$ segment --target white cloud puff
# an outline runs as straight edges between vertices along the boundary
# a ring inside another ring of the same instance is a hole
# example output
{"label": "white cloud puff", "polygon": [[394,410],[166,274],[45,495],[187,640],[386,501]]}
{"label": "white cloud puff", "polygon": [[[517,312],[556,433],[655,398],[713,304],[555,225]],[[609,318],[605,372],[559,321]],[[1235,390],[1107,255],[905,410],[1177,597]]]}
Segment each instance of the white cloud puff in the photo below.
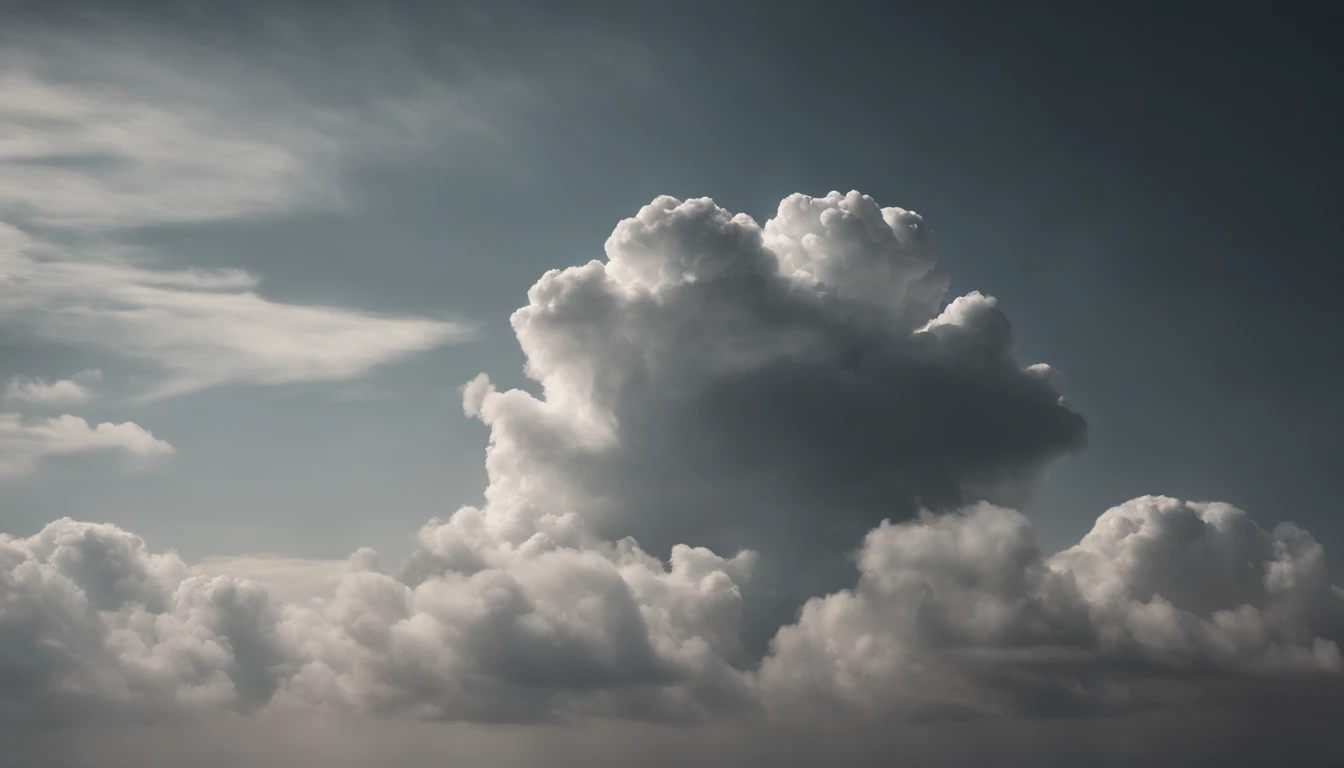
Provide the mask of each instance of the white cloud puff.
{"label": "white cloud puff", "polygon": [[171,454],[175,451],[170,444],[153,436],[150,432],[133,422],[115,423],[107,422],[92,426],[82,418],[70,415],[49,418],[27,419],[16,413],[0,413],[0,479],[28,474],[46,457],[100,451],[120,451],[135,457],[149,458]]}
{"label": "white cloud puff", "polygon": [[62,519],[29,538],[0,537],[0,668],[6,685],[0,687],[0,706],[9,722],[64,722],[74,718],[157,718],[203,707],[249,707],[268,700],[274,689],[282,658],[267,595],[258,585],[225,577],[188,576],[186,565],[174,554],[150,554],[142,540],[115,527]]}
{"label": "white cloud puff", "polygon": [[6,403],[18,403],[37,406],[77,404],[86,403],[94,398],[92,385],[102,380],[101,370],[87,370],[78,373],[69,379],[62,379],[49,382],[44,379],[22,376],[17,376],[10,379],[0,399]]}
{"label": "white cloud puff", "polygon": [[[182,224],[274,216],[298,210],[328,209],[345,205],[344,173],[363,156],[420,151],[432,146],[431,138],[482,130],[480,105],[470,104],[467,93],[405,71],[394,94],[386,90],[356,106],[319,100],[258,60],[213,46],[163,38],[150,29],[126,25],[113,34],[81,37],[18,23],[3,32],[4,54],[0,56],[0,122],[6,139],[0,143],[0,217],[46,228],[102,233],[160,224]],[[387,64],[398,54],[389,50]]]}
{"label": "white cloud puff", "polygon": [[879,527],[868,535],[858,557],[861,574],[856,587],[808,602],[796,624],[782,628],[760,672],[763,695],[778,711],[793,713],[841,708],[859,717],[1050,714],[1142,705],[1152,679],[1198,686],[1217,677],[1339,677],[1344,668],[1338,643],[1344,638],[1344,595],[1328,582],[1322,548],[1309,534],[1287,523],[1267,533],[1230,505],[1144,496],[1107,511],[1079,544],[1048,558],[1040,554],[1025,516],[985,504],[956,514]]}
{"label": "white cloud puff", "polygon": [[939,311],[947,289],[919,215],[853,193],[788,197],[764,226],[703,199],[658,198],[618,225],[606,244],[607,259],[544,274],[511,319],[541,397],[518,390],[499,392],[479,378],[464,391],[464,406],[491,426],[489,501],[519,497],[550,510],[583,514],[605,538],[633,536],[656,553],[688,540],[726,553],[749,547],[762,553],[759,599],[750,600],[749,643],[758,648],[806,597],[846,585],[852,577],[844,556],[883,517],[914,514],[921,505],[944,510],[981,497],[1011,503],[1022,497],[1052,458],[1082,446],[1086,427],[1050,384],[1013,361],[1011,327],[993,299],[973,292]]}
{"label": "white cloud puff", "polygon": [[741,658],[738,636],[742,584],[748,579],[754,557],[748,552],[726,560],[704,549],[677,547],[667,565],[641,551],[633,541],[606,543],[592,538],[578,518],[549,516],[521,506],[506,510],[461,509],[447,521],[433,521],[419,532],[418,546],[397,578],[369,569],[346,576],[332,599],[288,608],[281,630],[304,662],[289,683],[285,694],[314,704],[380,712],[406,712],[439,719],[529,721],[582,712],[669,718],[698,717],[707,707],[744,706],[748,695],[747,676],[728,664]]}

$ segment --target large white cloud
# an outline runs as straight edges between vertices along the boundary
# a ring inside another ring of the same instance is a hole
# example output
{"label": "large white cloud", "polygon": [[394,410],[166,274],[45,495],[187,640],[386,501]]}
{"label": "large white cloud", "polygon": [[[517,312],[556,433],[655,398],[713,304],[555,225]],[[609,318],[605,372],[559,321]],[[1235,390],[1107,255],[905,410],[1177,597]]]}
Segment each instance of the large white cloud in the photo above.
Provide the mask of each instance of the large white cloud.
{"label": "large white cloud", "polygon": [[1021,498],[1051,458],[1081,446],[1086,427],[1037,367],[1026,372],[1012,359],[1010,324],[993,299],[973,292],[940,311],[948,282],[936,265],[919,215],[853,193],[788,197],[764,228],[707,200],[658,199],[618,225],[606,244],[607,260],[546,273],[511,319],[542,397],[519,391],[495,392],[483,378],[468,386],[465,405],[491,427],[488,500],[520,497],[550,509],[583,513],[605,537],[633,536],[657,553],[686,540],[729,552],[748,547],[763,553],[761,583],[782,599],[750,601],[764,612],[750,620],[757,645],[808,595],[845,585],[852,577],[842,554],[859,544],[864,531],[886,517],[910,515],[921,505],[942,509],[982,497],[1010,503]]}
{"label": "large white cloud", "polygon": [[633,541],[611,543],[594,540],[575,516],[554,517],[526,508],[480,510],[465,508],[446,521],[433,521],[418,534],[418,546],[398,579],[369,569],[346,577],[332,599],[288,610],[281,630],[305,662],[288,684],[287,694],[315,704],[381,712],[402,711],[439,719],[542,720],[580,712],[670,718],[697,717],[707,708],[742,706],[748,697],[747,677],[727,664],[741,658],[738,637],[742,584],[749,575],[753,558],[748,552],[727,560],[703,549],[679,546],[667,565],[641,551]]}
{"label": "large white cloud", "polygon": [[605,260],[545,274],[512,320],[540,394],[496,390],[484,375],[463,386],[463,408],[490,426],[485,503],[427,523],[400,569],[384,571],[371,551],[358,550],[344,566],[271,563],[264,572],[307,574],[313,595],[276,607],[256,582],[196,573],[117,528],[61,521],[30,539],[4,540],[0,663],[19,684],[3,687],[8,710],[77,719],[115,702],[145,713],[203,703],[278,717],[295,709],[471,721],[566,721],[577,717],[835,723],[932,718],[1104,713],[1199,700],[1220,683],[1304,685],[1340,681],[1341,593],[1329,584],[1322,548],[1307,533],[1286,524],[1266,533],[1233,507],[1144,497],[1110,510],[1078,545],[1049,557],[1039,551],[1025,516],[988,502],[1022,497],[1052,458],[1081,444],[1084,423],[1061,399],[1056,371],[1014,361],[1010,325],[994,299],[974,292],[945,303],[946,278],[936,270],[920,217],[858,195],[790,196],[764,227],[702,200],[658,199],[615,228]]}

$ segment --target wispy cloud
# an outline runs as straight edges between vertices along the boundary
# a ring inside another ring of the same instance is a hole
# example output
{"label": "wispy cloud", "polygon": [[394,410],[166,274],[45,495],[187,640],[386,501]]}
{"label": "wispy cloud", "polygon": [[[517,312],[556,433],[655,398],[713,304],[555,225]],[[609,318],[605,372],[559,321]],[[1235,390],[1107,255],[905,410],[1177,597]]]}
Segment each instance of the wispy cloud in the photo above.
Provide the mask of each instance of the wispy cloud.
{"label": "wispy cloud", "polygon": [[108,422],[92,426],[83,418],[67,415],[51,418],[29,420],[16,413],[0,413],[0,480],[28,474],[46,457],[101,451],[121,451],[133,456],[145,458],[171,454],[175,450],[170,444],[153,436],[150,432],[132,422],[116,424]]}
{"label": "wispy cloud", "polygon": [[[258,276],[238,270],[203,270],[174,266],[168,257],[131,248],[113,234],[147,226],[268,217],[343,204],[343,173],[360,158],[423,149],[437,128],[446,136],[473,127],[447,87],[427,81],[398,94],[339,109],[310,99],[244,59],[207,49],[102,43],[86,45],[38,38],[0,55],[0,317],[11,330],[38,341],[109,351],[149,363],[163,375],[139,400],[181,394],[224,383],[274,384],[345,379],[398,358],[471,337],[470,325],[443,319],[291,304],[257,295]],[[36,382],[15,389],[17,401],[41,399]],[[45,394],[75,397],[75,386],[56,382]]]}
{"label": "wispy cloud", "polygon": [[107,90],[43,82],[31,72],[10,70],[0,76],[0,121],[6,129],[0,152],[5,173],[0,185],[0,209],[41,225],[85,229],[114,229],[157,223],[208,221],[289,209],[301,203],[331,202],[336,189],[326,168],[314,161],[335,150],[331,142],[312,130],[290,128],[261,136],[263,125],[251,130],[224,121],[199,106],[170,99],[155,103]]}
{"label": "wispy cloud", "polygon": [[269,300],[253,292],[259,279],[239,270],[210,271],[154,269],[106,254],[81,259],[0,224],[0,318],[29,336],[45,341],[115,352],[153,364],[165,377],[142,398],[177,395],[225,383],[277,384],[350,378],[376,365],[470,336],[471,328],[463,323],[407,316],[388,316],[331,307],[295,305]]}
{"label": "wispy cloud", "polygon": [[343,174],[352,166],[376,158],[441,148],[440,142],[470,133],[490,134],[466,89],[455,89],[442,82],[411,75],[395,93],[367,93],[355,100],[320,100],[277,73],[245,58],[204,45],[166,44],[149,32],[132,30],[91,39],[52,36],[31,29],[23,38],[5,36],[0,66],[0,217],[33,225],[86,231],[282,215],[298,210],[338,206],[344,202]]}
{"label": "wispy cloud", "polygon": [[0,399],[6,403],[21,403],[33,405],[57,405],[85,403],[93,399],[94,395],[91,385],[102,380],[101,370],[87,370],[79,373],[68,379],[62,379],[48,382],[46,379],[23,376],[17,376],[10,379]]}

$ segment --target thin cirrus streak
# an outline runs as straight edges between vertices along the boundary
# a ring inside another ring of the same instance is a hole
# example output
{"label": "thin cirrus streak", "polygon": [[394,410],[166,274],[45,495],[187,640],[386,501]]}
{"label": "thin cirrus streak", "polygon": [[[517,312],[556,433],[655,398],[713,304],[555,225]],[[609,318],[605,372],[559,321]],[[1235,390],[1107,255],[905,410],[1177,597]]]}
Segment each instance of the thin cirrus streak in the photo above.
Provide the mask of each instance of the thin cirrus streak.
{"label": "thin cirrus streak", "polygon": [[257,62],[212,46],[169,44],[155,35],[131,30],[119,37],[95,39],[54,37],[37,29],[17,29],[6,34],[7,53],[0,61],[0,123],[6,134],[0,145],[0,165],[6,170],[0,185],[0,209],[5,219],[57,230],[106,233],[148,226],[277,217],[304,210],[338,209],[347,205],[345,174],[363,158],[418,153],[454,137],[483,130],[478,107],[464,91],[434,80],[413,78],[395,94],[373,96],[352,104],[325,104]]}
{"label": "thin cirrus streak", "polygon": [[403,316],[388,316],[330,307],[296,305],[269,300],[255,293],[256,277],[237,270],[209,272],[156,269],[110,257],[87,261],[64,255],[41,258],[51,247],[20,234],[11,233],[11,240],[23,240],[22,246],[0,255],[0,267],[9,279],[0,284],[0,311],[14,328],[43,341],[98,348],[151,364],[165,375],[158,385],[141,395],[141,399],[178,395],[226,383],[280,384],[298,381],[338,380],[356,375],[376,365],[472,336],[472,327],[464,323]]}
{"label": "thin cirrus streak", "polygon": [[[339,210],[346,205],[344,175],[359,157],[421,151],[433,135],[474,130],[456,93],[428,80],[404,95],[344,110],[321,106],[243,59],[205,48],[184,51],[134,34],[120,44],[79,44],[35,34],[16,40],[0,64],[0,170],[0,313],[10,334],[31,341],[97,349],[147,364],[156,380],[132,400],[151,400],[230,383],[269,384],[346,379],[392,361],[474,336],[474,326],[457,320],[285,303],[257,294],[258,277],[236,269],[206,271],[177,268],[164,255],[125,245],[124,234],[146,227],[278,217],[304,210]],[[38,397],[30,385],[14,392],[13,402]],[[72,385],[59,385],[69,401],[76,393]]]}

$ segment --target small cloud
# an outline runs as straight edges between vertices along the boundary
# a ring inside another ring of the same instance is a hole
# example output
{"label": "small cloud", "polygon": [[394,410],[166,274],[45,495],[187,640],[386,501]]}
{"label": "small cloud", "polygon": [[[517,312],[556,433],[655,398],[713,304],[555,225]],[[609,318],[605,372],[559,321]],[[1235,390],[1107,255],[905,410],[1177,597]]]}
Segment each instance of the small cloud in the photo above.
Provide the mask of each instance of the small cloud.
{"label": "small cloud", "polygon": [[17,413],[2,413],[0,417],[0,480],[29,474],[46,457],[101,451],[120,451],[137,458],[152,458],[171,454],[176,451],[170,444],[153,436],[149,431],[131,421],[118,424],[104,422],[92,427],[85,419],[67,414],[58,417],[30,420]]}
{"label": "small cloud", "polygon": [[86,403],[93,399],[94,393],[90,385],[102,381],[102,373],[97,370],[89,370],[78,373],[71,378],[49,382],[44,379],[21,376],[17,376],[10,379],[1,398],[6,403],[20,403],[32,405],[58,405]]}

